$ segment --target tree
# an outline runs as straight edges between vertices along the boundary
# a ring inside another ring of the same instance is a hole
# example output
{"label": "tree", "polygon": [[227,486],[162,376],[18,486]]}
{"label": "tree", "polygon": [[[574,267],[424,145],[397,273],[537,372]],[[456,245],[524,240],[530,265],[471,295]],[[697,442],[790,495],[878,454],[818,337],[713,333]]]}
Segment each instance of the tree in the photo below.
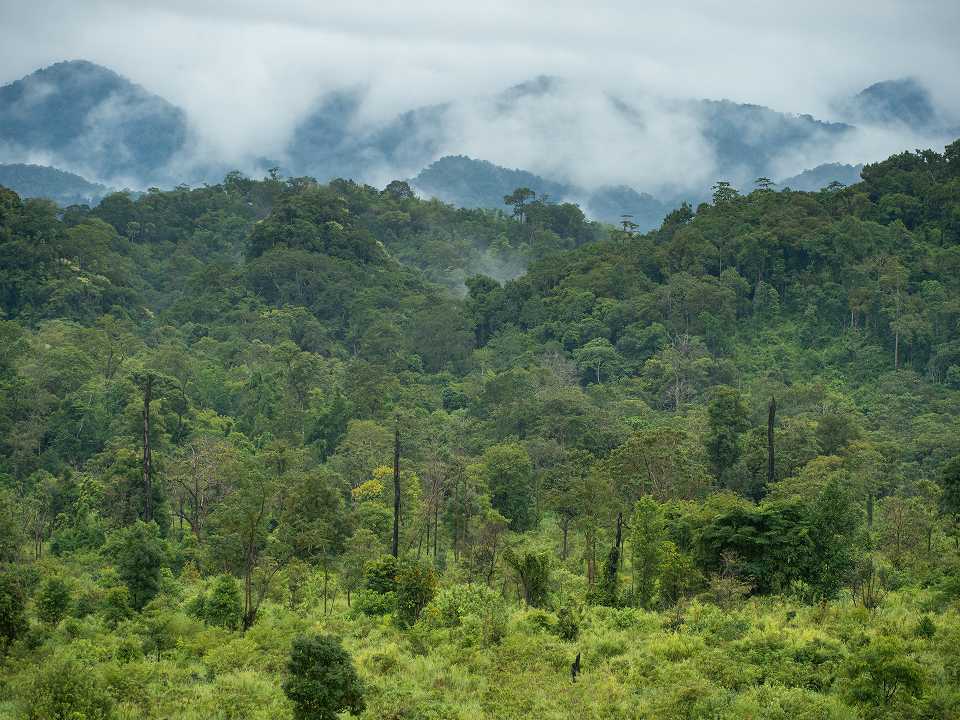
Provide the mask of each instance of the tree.
{"label": "tree", "polygon": [[170,379],[166,376],[153,370],[146,369],[134,373],[131,378],[142,394],[142,421],[143,425],[142,444],[142,475],[144,503],[142,518],[147,522],[153,521],[154,509],[153,467],[151,444],[151,403],[155,396],[159,396],[170,383]]}
{"label": "tree", "polygon": [[713,467],[714,475],[722,483],[732,470],[739,458],[741,450],[741,434],[749,427],[747,410],[738,391],[733,388],[721,386],[715,389],[713,396],[707,408],[708,418],[708,429],[706,441],[707,454]]}
{"label": "tree", "polygon": [[131,606],[139,611],[156,595],[160,587],[161,568],[165,560],[165,552],[156,524],[137,520],[131,525],[116,532],[108,543],[106,550],[107,557],[112,558],[117,567],[118,575],[128,588]]}
{"label": "tree", "polygon": [[358,528],[346,542],[346,550],[342,559],[340,571],[340,581],[346,593],[348,606],[350,606],[352,593],[361,587],[364,579],[364,569],[376,556],[378,552],[378,541],[376,535],[368,528]]}
{"label": "tree", "polygon": [[71,600],[70,587],[64,579],[58,576],[52,576],[45,579],[41,586],[36,599],[36,611],[40,620],[52,626],[56,626],[64,616],[69,608]]}
{"label": "tree", "polygon": [[661,574],[659,586],[660,606],[671,607],[690,595],[702,580],[701,573],[690,556],[681,552],[673,542],[665,541],[662,546]]}
{"label": "tree", "polygon": [[881,707],[887,707],[904,695],[917,697],[921,694],[925,680],[922,666],[914,659],[902,642],[894,638],[881,637],[872,641],[848,660],[844,668],[848,681],[849,692],[855,700]]}
{"label": "tree", "polygon": [[34,558],[39,560],[42,555],[44,542],[52,530],[58,507],[58,483],[56,478],[48,472],[41,470],[32,474],[28,481],[32,487],[29,495],[21,501],[26,521],[25,526],[34,544]]}
{"label": "tree", "polygon": [[363,687],[356,673],[349,655],[335,638],[325,635],[302,635],[294,640],[287,666],[287,677],[283,684],[283,690],[294,706],[294,717],[298,720],[336,720],[338,713],[347,710],[357,715],[364,710]]}
{"label": "tree", "polygon": [[640,607],[649,609],[652,603],[663,560],[663,550],[662,545],[666,538],[663,515],[659,504],[651,498],[641,498],[635,505],[630,523],[632,558],[631,564],[634,602]]}
{"label": "tree", "polygon": [[483,454],[479,462],[468,467],[468,471],[482,480],[489,489],[491,505],[509,520],[511,529],[518,532],[525,531],[533,526],[535,519],[535,512],[533,492],[533,468],[529,455],[522,445],[515,443],[490,446]]}
{"label": "tree", "polygon": [[550,558],[547,553],[534,551],[528,548],[515,548],[509,547],[504,553],[504,559],[514,574],[518,586],[522,588],[524,602],[531,607],[543,607],[546,602],[550,576]]}
{"label": "tree", "polygon": [[739,197],[738,191],[732,187],[731,183],[727,181],[717,181],[713,187],[713,205],[719,208],[729,204]]}
{"label": "tree", "polygon": [[86,663],[72,656],[66,651],[62,651],[38,664],[18,692],[18,703],[21,707],[21,717],[25,720],[107,720],[112,717],[113,701],[101,677]]}
{"label": "tree", "polygon": [[[210,517],[209,553],[227,568],[237,572],[243,579],[244,612],[243,619],[244,628],[249,628],[255,621],[257,611],[273,577],[281,568],[289,554],[289,549],[285,547],[276,548],[277,556],[267,552],[276,501],[277,479],[249,461],[238,466],[234,489],[224,499]],[[256,582],[256,574],[259,569],[264,569],[260,583]]]}
{"label": "tree", "polygon": [[594,461],[593,455],[586,451],[574,449],[567,452],[561,461],[547,472],[545,486],[546,493],[545,503],[557,516],[562,534],[561,559],[566,561],[568,553],[568,537],[570,527],[583,511],[579,501],[582,487],[586,481]]}
{"label": "tree", "polygon": [[21,636],[28,626],[25,609],[26,603],[26,597],[20,576],[7,567],[0,565],[0,658],[4,655],[11,643]]}
{"label": "tree", "polygon": [[401,450],[400,439],[399,418],[396,422],[394,444],[393,487],[393,524],[391,554],[395,557],[399,557],[399,541],[401,498],[400,471],[400,454]]}
{"label": "tree", "polygon": [[775,474],[775,438],[774,429],[776,413],[776,401],[774,397],[771,397],[768,407],[767,438],[767,482],[768,486],[774,482]]}
{"label": "tree", "polygon": [[392,180],[385,188],[383,192],[398,201],[410,200],[416,196],[406,181],[398,180]]}
{"label": "tree", "polygon": [[622,360],[619,354],[607,338],[595,338],[573,352],[573,358],[581,370],[589,370],[594,377],[597,384],[601,384],[601,373],[605,368],[607,377],[615,374],[622,365]]}
{"label": "tree", "polygon": [[951,530],[958,546],[960,546],[960,456],[956,456],[946,463],[941,472],[940,481],[942,492],[940,499],[940,511],[951,520]]}
{"label": "tree", "polygon": [[511,194],[504,196],[504,204],[513,206],[513,215],[522,223],[525,218],[526,203],[535,197],[535,192],[527,187],[522,187],[514,190]]}
{"label": "tree", "polygon": [[232,575],[224,574],[216,578],[204,602],[203,609],[204,618],[211,624],[233,630],[239,627],[243,618],[243,608],[240,591],[236,581]]}
{"label": "tree", "polygon": [[24,539],[22,528],[23,524],[18,513],[15,499],[12,493],[0,488],[0,565],[17,560],[20,554],[20,548]]}
{"label": "tree", "polygon": [[433,568],[428,564],[411,560],[405,560],[400,562],[396,575],[396,618],[401,627],[409,627],[416,623],[421,613],[433,597],[436,590],[437,580]]}

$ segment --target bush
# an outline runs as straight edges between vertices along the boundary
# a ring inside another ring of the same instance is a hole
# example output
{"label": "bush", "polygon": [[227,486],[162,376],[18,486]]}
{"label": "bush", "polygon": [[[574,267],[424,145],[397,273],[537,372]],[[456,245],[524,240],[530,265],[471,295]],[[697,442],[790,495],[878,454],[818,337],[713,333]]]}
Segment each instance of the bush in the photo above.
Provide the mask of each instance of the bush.
{"label": "bush", "polygon": [[564,605],[557,612],[557,622],[553,631],[562,639],[568,641],[573,641],[579,636],[579,624],[574,611]]}
{"label": "bush", "polygon": [[9,645],[24,633],[28,627],[26,618],[25,609],[26,597],[20,580],[16,575],[3,567],[0,571],[0,657],[4,654]]}
{"label": "bush", "polygon": [[350,657],[336,638],[323,635],[304,635],[294,640],[287,668],[288,676],[283,685],[284,692],[294,705],[294,717],[298,720],[336,720],[337,714],[346,709],[357,715],[364,710],[363,687],[357,676]]}
{"label": "bush", "polygon": [[408,627],[413,625],[419,618],[423,610],[434,596],[437,582],[435,572],[430,565],[413,561],[402,562],[397,574],[396,589],[396,618],[401,627]]}
{"label": "bush", "polygon": [[394,592],[382,593],[370,590],[361,590],[356,593],[353,599],[352,606],[352,610],[356,613],[371,616],[382,616],[394,611],[396,603],[396,597]]}
{"label": "bush", "polygon": [[119,623],[132,615],[132,610],[130,606],[130,597],[127,587],[118,585],[108,589],[105,594],[102,605],[102,612],[104,619],[108,626],[114,627]]}
{"label": "bush", "polygon": [[508,616],[506,605],[501,595],[485,585],[473,584],[459,584],[441,589],[424,610],[420,622],[429,629],[448,629],[461,628],[463,632],[461,636],[466,644],[482,644],[487,645],[499,642],[506,632]]}
{"label": "bush", "polygon": [[129,590],[131,607],[140,611],[160,590],[161,570],[164,554],[156,523],[145,523],[139,520],[133,524],[118,531],[111,539],[109,550],[116,563],[118,574]]}
{"label": "bush", "polygon": [[55,627],[65,615],[70,606],[71,598],[70,586],[60,577],[54,576],[44,580],[37,596],[36,603],[37,617],[43,622]]}
{"label": "bush", "polygon": [[243,608],[240,590],[237,582],[231,575],[221,575],[214,582],[204,601],[202,617],[210,624],[230,629],[235,629],[239,627],[242,619]]}
{"label": "bush", "polygon": [[391,555],[384,555],[368,563],[364,569],[364,586],[369,590],[383,594],[396,591],[396,580],[399,564],[398,560]]}
{"label": "bush", "polygon": [[895,638],[882,637],[874,640],[850,658],[846,664],[845,669],[848,680],[848,692],[855,701],[880,707],[888,707],[897,700],[901,700],[906,696],[917,696],[921,694],[924,682],[924,675],[922,666],[911,657],[903,643]]}
{"label": "bush", "polygon": [[71,655],[61,654],[49,659],[36,669],[26,680],[18,693],[22,717],[26,720],[106,720],[112,716],[112,700],[100,676]]}

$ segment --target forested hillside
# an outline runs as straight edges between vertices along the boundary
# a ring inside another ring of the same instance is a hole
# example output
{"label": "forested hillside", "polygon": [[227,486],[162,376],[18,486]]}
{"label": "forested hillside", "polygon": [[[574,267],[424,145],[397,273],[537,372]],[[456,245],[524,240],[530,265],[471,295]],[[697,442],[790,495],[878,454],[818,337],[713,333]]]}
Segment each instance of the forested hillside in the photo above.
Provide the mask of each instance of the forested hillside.
{"label": "forested hillside", "polygon": [[589,222],[574,204],[554,204],[518,188],[500,211],[462,209],[419,198],[400,180],[381,190],[347,181],[229,175],[218,185],[106,197],[97,207],[58,207],[0,191],[0,718],[334,718],[339,711],[361,718],[950,718],[960,716],[960,152],[959,140],[941,152],[908,152],[862,168],[862,183],[815,192],[775,191],[764,177],[748,195],[718,181],[712,203],[674,210],[649,234]]}

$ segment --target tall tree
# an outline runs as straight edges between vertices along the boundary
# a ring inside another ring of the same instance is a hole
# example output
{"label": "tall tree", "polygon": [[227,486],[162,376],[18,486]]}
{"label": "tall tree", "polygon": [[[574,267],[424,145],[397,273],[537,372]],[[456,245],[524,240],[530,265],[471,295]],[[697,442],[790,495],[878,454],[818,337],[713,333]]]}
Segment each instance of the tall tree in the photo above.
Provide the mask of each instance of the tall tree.
{"label": "tall tree", "polygon": [[772,485],[775,479],[775,465],[774,430],[776,411],[776,400],[771,396],[768,407],[767,436],[767,481],[768,485]]}
{"label": "tall tree", "polygon": [[394,557],[398,557],[399,551],[399,542],[401,499],[400,468],[400,437],[399,418],[396,419],[394,446],[393,483],[393,518],[392,541],[391,552]]}

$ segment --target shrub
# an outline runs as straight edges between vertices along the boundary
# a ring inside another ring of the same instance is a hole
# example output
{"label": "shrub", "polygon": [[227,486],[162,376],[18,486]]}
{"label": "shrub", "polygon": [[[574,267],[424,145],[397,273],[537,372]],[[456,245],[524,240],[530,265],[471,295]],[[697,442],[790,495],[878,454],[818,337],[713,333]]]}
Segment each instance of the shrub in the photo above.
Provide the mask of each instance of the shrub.
{"label": "shrub", "polygon": [[554,631],[561,639],[568,641],[573,641],[579,636],[579,625],[578,620],[573,610],[568,607],[564,606],[557,611],[557,621]]}
{"label": "shrub", "polygon": [[203,618],[210,624],[230,629],[237,629],[242,621],[243,608],[240,590],[237,582],[231,575],[221,575],[214,582],[203,603]]}
{"label": "shrub", "polygon": [[43,622],[53,626],[57,625],[67,612],[71,601],[70,587],[60,576],[47,577],[42,584],[36,599],[36,607],[37,617]]}
{"label": "shrub", "polygon": [[364,569],[364,585],[369,590],[383,594],[396,591],[396,579],[399,565],[398,560],[391,555],[384,555],[368,563]]}
{"label": "shrub", "polygon": [[371,616],[381,616],[393,612],[396,603],[395,592],[381,593],[370,590],[361,590],[354,596],[352,604],[352,610],[356,613]]}
{"label": "shrub", "polygon": [[424,609],[434,596],[437,582],[435,572],[431,566],[423,563],[411,561],[401,563],[396,578],[396,618],[401,627],[408,627],[416,623]]}
{"label": "shrub", "polygon": [[112,700],[100,676],[71,655],[61,654],[49,659],[37,668],[26,680],[18,693],[22,717],[26,720],[106,720],[112,716]]}
{"label": "shrub", "polygon": [[104,597],[102,607],[102,612],[105,621],[109,626],[114,627],[120,622],[128,618],[132,615],[129,592],[126,586],[114,586],[107,590]]}
{"label": "shrub", "polygon": [[131,606],[137,610],[141,609],[160,591],[161,569],[164,558],[163,548],[159,535],[159,531],[155,523],[145,523],[138,520],[133,524],[122,529],[112,537],[108,547],[116,563],[118,574],[129,590]]}
{"label": "shrub", "polygon": [[462,629],[461,638],[467,644],[482,644],[487,645],[499,642],[506,632],[508,616],[506,605],[500,594],[485,585],[473,584],[457,584],[440,590],[424,610],[421,621],[424,626],[433,629]]}
{"label": "shrub", "polygon": [[347,709],[356,715],[364,710],[363,687],[357,676],[350,657],[336,638],[323,635],[304,635],[294,640],[287,668],[288,676],[283,685],[284,692],[294,705],[294,717],[298,720],[336,720],[337,714]]}
{"label": "shrub", "polygon": [[13,573],[4,568],[0,572],[0,655],[4,654],[8,646],[25,632],[27,628],[27,622],[25,612],[25,594],[19,578]]}

